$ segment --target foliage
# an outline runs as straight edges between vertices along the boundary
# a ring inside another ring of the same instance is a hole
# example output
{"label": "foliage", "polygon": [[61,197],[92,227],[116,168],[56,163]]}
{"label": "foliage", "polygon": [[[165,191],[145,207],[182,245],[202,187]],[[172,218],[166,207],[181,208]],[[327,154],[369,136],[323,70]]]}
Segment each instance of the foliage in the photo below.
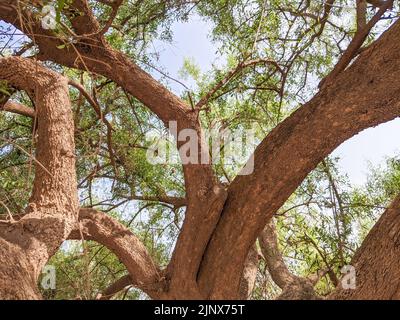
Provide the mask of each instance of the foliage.
{"label": "foliage", "polygon": [[[316,92],[320,81],[332,68],[356,31],[354,1],[340,0],[327,9],[323,1],[256,0],[178,1],[145,0],[123,2],[113,23],[105,35],[111,46],[123,52],[154,75],[154,65],[158,65],[159,52],[153,48],[153,42],[173,42],[173,23],[191,22],[194,17],[203,19],[212,26],[211,38],[224,62],[204,74],[193,59],[184,59],[180,75],[182,81],[194,80],[194,88],[181,95],[189,103],[197,102],[243,62],[258,59],[263,62],[239,69],[230,80],[218,89],[199,114],[201,122],[206,129],[228,129],[241,132],[252,127],[258,142]],[[100,119],[87,100],[76,89],[71,88],[70,95],[74,110],[78,178],[81,204],[103,210],[115,216],[138,235],[161,268],[167,265],[184,217],[184,209],[164,202],[144,198],[185,197],[181,165],[151,165],[145,158],[151,143],[146,137],[151,131],[166,135],[166,129],[159,119],[137,100],[116,84],[98,75],[49,64],[53,68],[79,83],[95,98],[112,130]],[[291,271],[304,277],[323,269],[329,269],[339,278],[341,266],[349,263],[354,253],[381,212],[400,189],[400,159],[389,159],[385,168],[372,168],[367,184],[360,187],[352,186],[346,176],[342,174],[337,159],[327,158],[308,177],[276,215],[280,246]],[[46,299],[93,299],[127,271],[111,252],[96,243],[68,241],[49,263],[57,268],[57,290],[43,292]],[[21,213],[28,203],[34,170],[32,160],[35,144],[35,120],[0,112],[0,201],[0,215]],[[253,299],[275,298],[279,291],[269,277],[265,263],[260,261]],[[54,34],[71,47],[67,14],[71,2],[57,0],[57,29]],[[218,176],[225,183],[232,181],[243,163],[224,163],[220,161],[214,165]],[[105,24],[112,8],[99,1],[89,2],[100,24]],[[323,296],[333,289],[332,278],[327,274],[318,283],[317,290]],[[145,298],[142,292],[132,289],[119,294],[116,298],[131,299]],[[27,95],[17,94],[12,97],[29,106],[35,106]],[[1,36],[0,41],[12,52],[8,39]],[[375,39],[379,32],[379,27],[372,32],[368,41]],[[330,16],[328,23],[321,20],[329,8]],[[0,82],[0,93],[8,94],[6,86]],[[0,26],[5,34],[13,34],[9,27]],[[168,85],[170,81],[165,76],[162,80]],[[368,16],[376,11],[369,7]],[[388,18],[382,25],[392,22]],[[34,53],[33,49],[24,55]]]}

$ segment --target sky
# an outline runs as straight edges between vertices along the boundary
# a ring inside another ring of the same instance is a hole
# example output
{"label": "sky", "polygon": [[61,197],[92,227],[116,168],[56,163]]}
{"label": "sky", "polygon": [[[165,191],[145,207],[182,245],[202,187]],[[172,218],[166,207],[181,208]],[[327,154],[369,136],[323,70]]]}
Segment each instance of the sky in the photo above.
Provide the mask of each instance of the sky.
{"label": "sky", "polygon": [[[370,166],[385,166],[385,158],[400,154],[400,118],[391,121],[373,128],[367,129],[345,142],[334,151],[332,155],[340,157],[339,164],[342,172],[348,175],[351,183],[355,185],[361,185],[365,183]],[[185,58],[192,58],[204,73],[210,70],[213,63],[218,63],[217,56],[217,49],[207,36],[211,27],[199,18],[195,18],[187,23],[176,22],[172,27],[174,36],[171,44],[160,42],[155,42],[155,48],[160,50],[160,65],[167,70],[170,76],[179,79],[179,71],[182,67]],[[178,84],[171,84],[171,89],[177,92],[182,92],[182,87]]]}
{"label": "sky", "polygon": [[[370,165],[375,166],[384,165],[386,157],[393,156],[400,153],[400,118],[393,121],[365,130],[347,141],[334,151],[332,155],[341,157],[339,163],[343,173],[347,173],[352,184],[359,185],[363,184],[366,180],[368,169]],[[173,39],[172,43],[157,41],[153,44],[156,51],[160,52],[160,64],[168,73],[171,77],[179,79],[179,71],[182,67],[185,58],[192,58],[202,71],[206,72],[211,69],[212,64],[218,64],[222,61],[218,58],[217,47],[211,41],[208,36],[211,27],[199,17],[194,17],[187,23],[175,22],[172,27],[173,35]],[[183,87],[177,83],[170,83],[171,89],[179,94],[183,92]],[[153,76],[160,78],[160,74],[154,71]],[[189,82],[185,82],[189,87],[193,84]],[[5,25],[1,21],[0,25]]]}
{"label": "sky", "polygon": [[[221,60],[217,51],[217,46],[213,44],[207,35],[210,33],[210,26],[199,17],[195,16],[186,23],[175,22],[172,27],[173,39],[172,43],[161,41],[155,41],[153,45],[155,50],[160,53],[160,65],[167,70],[170,76],[177,79],[179,78],[179,71],[182,67],[185,58],[193,58],[195,62],[202,72],[206,72],[211,69],[213,63],[217,65]],[[180,84],[172,82],[170,88],[177,93],[183,93],[185,89]],[[189,81],[184,81],[185,85],[191,87],[192,83]],[[159,78],[160,74],[153,73],[154,76]]]}

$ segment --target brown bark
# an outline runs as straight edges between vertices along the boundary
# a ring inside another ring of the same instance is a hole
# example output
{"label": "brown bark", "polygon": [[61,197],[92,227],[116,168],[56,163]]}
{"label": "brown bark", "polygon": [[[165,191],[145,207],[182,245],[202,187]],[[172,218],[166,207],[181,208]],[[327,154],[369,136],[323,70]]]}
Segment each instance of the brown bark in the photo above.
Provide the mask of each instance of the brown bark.
{"label": "brown bark", "polygon": [[242,276],[239,289],[239,299],[246,300],[250,299],[255,285],[258,269],[258,265],[259,257],[256,245],[253,245],[251,249],[248,254],[243,270]]}
{"label": "brown bark", "polygon": [[356,271],[356,278],[355,289],[344,289],[340,283],[337,289],[327,298],[340,300],[343,299],[373,299],[396,300],[400,299],[400,245],[400,196],[398,196],[387,210],[383,213],[381,217],[371,230],[352,260],[351,265],[355,267]]}
{"label": "brown bark", "polygon": [[35,117],[35,110],[19,103],[9,100],[11,101],[7,101],[2,108],[0,105],[0,110],[1,110],[26,116],[33,118]]}
{"label": "brown bark", "polygon": [[238,289],[241,271],[249,249],[265,225],[295,190],[311,170],[344,141],[365,129],[393,119],[400,115],[399,91],[400,85],[397,79],[400,72],[400,39],[400,23],[397,22],[387,31],[367,50],[362,53],[351,66],[337,76],[335,82],[326,86],[312,99],[274,129],[257,148],[254,155],[255,165],[253,174],[246,176],[237,176],[228,189],[229,195],[222,214],[204,257],[200,272],[200,287],[210,298],[234,298]]}
{"label": "brown bark", "polygon": [[[400,31],[400,24],[396,23],[372,46],[363,52],[353,64],[335,77],[334,81],[326,83],[323,88],[311,101],[300,108],[285,121],[273,130],[257,149],[254,155],[255,163],[254,174],[247,176],[238,176],[229,187],[228,193],[217,182],[210,165],[189,164],[183,166],[186,186],[187,210],[184,224],[166,277],[170,281],[169,296],[175,298],[238,298],[240,282],[249,250],[268,221],[295,190],[309,172],[326,156],[344,141],[366,128],[391,120],[400,114],[399,92],[400,86],[397,80],[400,70]],[[23,31],[39,45],[41,59],[54,61],[65,66],[74,67],[100,74],[116,82],[156,113],[167,124],[171,120],[178,121],[178,129],[193,128],[201,137],[201,129],[198,119],[198,111],[193,110],[142,70],[126,56],[112,49],[98,33],[99,27],[85,0],[74,0],[72,5],[86,13],[71,20],[79,39],[74,48],[67,46],[63,49],[56,48],[62,43],[28,16],[33,14],[25,11],[17,12],[11,0],[0,0],[0,17]],[[199,155],[206,153],[205,142],[200,141]],[[19,23],[24,20],[32,22],[28,29]]]}
{"label": "brown bark", "polygon": [[61,244],[67,237],[76,223],[78,210],[77,187],[75,169],[75,154],[73,117],[68,94],[67,79],[31,60],[16,57],[0,58],[0,78],[19,90],[24,90],[34,95],[37,108],[38,117],[35,171],[35,177],[29,205],[26,209],[25,215],[18,222],[8,221],[1,221],[0,226],[0,261],[0,298],[7,299],[17,298],[21,299],[40,298],[36,285],[36,281],[42,269],[48,260],[58,249]]}
{"label": "brown bark", "polygon": [[[184,129],[194,129],[200,138],[197,159],[208,158],[208,152],[198,117],[198,110],[194,110],[178,97],[173,94],[134,63],[126,55],[111,48],[99,31],[99,25],[85,0],[74,0],[71,6],[84,13],[71,19],[74,30],[80,40],[73,46],[66,46],[62,49],[56,48],[64,43],[52,35],[50,31],[43,29],[38,21],[31,15],[35,15],[23,9],[19,11],[12,0],[0,0],[0,5],[4,8],[0,13],[0,18],[23,31],[34,40],[40,49],[39,60],[50,60],[68,67],[78,68],[100,74],[112,80],[124,88],[156,114],[168,127],[170,121],[177,121],[178,132]],[[218,182],[210,164],[201,164],[191,163],[183,166],[186,190],[187,209],[183,226],[176,245],[168,273],[171,280],[171,291],[176,293],[176,298],[192,296],[197,299],[202,296],[197,288],[196,278],[203,255],[210,237],[218,221],[222,207],[226,198],[226,191]],[[21,21],[30,21],[30,26],[21,25]],[[193,230],[197,231],[193,237]],[[185,142],[180,141],[178,146]]]}

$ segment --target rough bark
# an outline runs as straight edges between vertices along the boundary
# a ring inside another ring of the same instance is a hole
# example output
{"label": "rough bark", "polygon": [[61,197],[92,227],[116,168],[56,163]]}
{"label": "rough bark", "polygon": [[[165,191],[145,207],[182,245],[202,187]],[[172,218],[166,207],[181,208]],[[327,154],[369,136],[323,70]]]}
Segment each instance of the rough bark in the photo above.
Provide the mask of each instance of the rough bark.
{"label": "rough bark", "polygon": [[355,300],[364,299],[372,299],[395,300],[400,299],[400,271],[399,267],[400,263],[400,196],[398,196],[387,210],[382,215],[378,221],[371,230],[352,260],[351,265],[355,267],[356,271],[356,285],[355,289],[344,289],[340,283],[337,289],[327,298],[336,300],[349,299]]}
{"label": "rough bark", "polygon": [[78,205],[75,163],[74,126],[68,92],[67,79],[56,73],[31,60],[16,57],[0,58],[0,79],[5,80],[15,88],[33,93],[38,114],[37,139],[35,160],[35,175],[32,194],[24,216],[16,222],[10,221],[1,221],[0,226],[0,285],[0,299],[24,299],[41,298],[35,282],[49,258],[55,253],[74,227],[78,216]]}
{"label": "rough bark", "polygon": [[[124,88],[157,115],[168,127],[170,121],[176,121],[178,132],[184,129],[194,129],[199,137],[198,154],[194,155],[199,164],[193,162],[183,166],[186,190],[187,208],[184,223],[174,251],[168,276],[171,280],[171,291],[176,293],[177,298],[189,297],[198,298],[203,297],[197,288],[196,278],[200,264],[210,237],[218,221],[222,207],[226,199],[226,191],[217,180],[210,164],[201,164],[200,160],[208,157],[208,150],[205,143],[198,117],[198,110],[194,110],[178,97],[168,90],[139,67],[124,54],[111,48],[99,31],[100,27],[86,0],[74,0],[70,6],[85,14],[71,18],[71,23],[80,40],[76,44],[59,49],[63,42],[52,35],[51,31],[43,29],[33,13],[23,9],[19,11],[13,0],[0,0],[1,7],[0,18],[21,30],[38,45],[40,52],[38,58],[42,60],[50,60],[65,66],[87,70],[105,76]],[[22,21],[30,21],[29,26],[20,23]],[[185,142],[178,141],[178,147]],[[193,230],[197,231],[193,237]]]}
{"label": "rough bark", "polygon": [[258,265],[259,257],[256,245],[253,245],[251,249],[248,254],[243,270],[239,290],[239,298],[242,300],[246,300],[250,299],[255,285],[258,269]]}
{"label": "rough bark", "polygon": [[[194,164],[184,165],[184,172],[188,205],[184,224],[166,277],[171,278],[170,293],[174,298],[236,298],[239,293],[239,286],[248,252],[265,225],[288,198],[312,169],[341,143],[364,129],[393,119],[400,114],[399,92],[400,86],[397,80],[400,70],[400,24],[396,23],[373,45],[362,53],[354,63],[323,88],[311,101],[300,108],[285,121],[273,130],[257,149],[254,155],[255,169],[253,175],[237,177],[226,192],[216,181],[211,166]],[[0,0],[0,17],[23,31],[39,45],[41,59],[54,61],[63,65],[98,73],[116,82],[156,113],[167,124],[171,120],[178,121],[178,130],[192,128],[201,136],[198,112],[191,109],[180,99],[172,94],[123,54],[112,49],[98,33],[99,27],[85,0],[76,0],[71,4],[86,14],[75,18],[71,21],[75,31],[84,41],[78,41],[73,48],[67,46],[61,50],[56,47],[63,43],[29,17],[33,13],[17,11],[12,0]],[[204,141],[200,140],[199,156],[205,152]],[[24,20],[32,22],[28,29],[19,23]]]}
{"label": "rough bark", "polygon": [[209,298],[235,298],[235,294],[238,290],[241,272],[248,252],[255,239],[272,216],[284,203],[311,170],[343,142],[365,129],[393,119],[400,115],[399,91],[400,84],[397,80],[400,69],[400,24],[398,21],[370,47],[361,54],[352,65],[340,74],[334,82],[326,86],[312,99],[274,129],[257,148],[254,155],[255,165],[253,174],[245,176],[238,176],[229,187],[227,200],[220,220],[207,249],[200,271],[200,286]]}

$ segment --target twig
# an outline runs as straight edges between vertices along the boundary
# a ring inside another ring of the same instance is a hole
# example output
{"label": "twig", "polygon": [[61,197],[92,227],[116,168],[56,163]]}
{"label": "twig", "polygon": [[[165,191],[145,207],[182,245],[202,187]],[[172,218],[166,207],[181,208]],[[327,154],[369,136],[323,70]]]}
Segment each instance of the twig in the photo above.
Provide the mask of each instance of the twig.
{"label": "twig", "polygon": [[52,178],[54,178],[54,176],[45,168],[43,164],[42,164],[33,156],[27,151],[23,148],[14,142],[5,138],[0,137],[0,139],[1,139],[6,142],[13,145],[28,156],[28,157],[36,163]]}

